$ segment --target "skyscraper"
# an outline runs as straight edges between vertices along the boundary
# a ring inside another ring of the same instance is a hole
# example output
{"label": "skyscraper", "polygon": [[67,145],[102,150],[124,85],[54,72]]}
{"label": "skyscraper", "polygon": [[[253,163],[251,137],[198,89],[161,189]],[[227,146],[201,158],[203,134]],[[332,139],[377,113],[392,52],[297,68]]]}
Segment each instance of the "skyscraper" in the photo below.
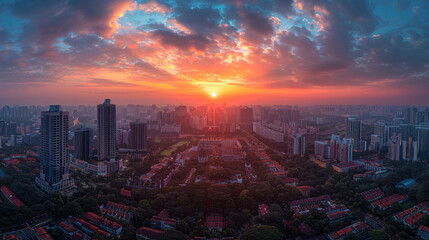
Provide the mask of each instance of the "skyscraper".
{"label": "skyscraper", "polygon": [[136,122],[134,122],[130,123],[130,127],[131,133],[130,142],[131,148],[135,149],[138,151],[142,151],[147,150],[147,124],[139,121],[140,120],[136,120]]}
{"label": "skyscraper", "polygon": [[69,162],[68,139],[68,112],[62,112],[60,105],[51,105],[49,111],[42,112],[41,117],[41,133],[40,178],[36,178],[36,184],[43,190],[47,192],[59,191],[63,192],[74,186],[74,181],[69,176]]}
{"label": "skyscraper", "polygon": [[345,122],[345,137],[353,140],[353,149],[357,150],[361,150],[361,140],[362,126],[362,121],[354,118],[347,118]]}
{"label": "skyscraper", "polygon": [[76,158],[80,159],[81,160],[89,160],[92,156],[92,140],[93,134],[92,130],[88,128],[87,129],[85,125],[81,125],[79,129],[75,131],[75,146]]}
{"label": "skyscraper", "polygon": [[98,156],[99,160],[110,160],[115,158],[116,150],[116,105],[111,103],[111,99],[105,99],[104,103],[97,106],[98,131]]}

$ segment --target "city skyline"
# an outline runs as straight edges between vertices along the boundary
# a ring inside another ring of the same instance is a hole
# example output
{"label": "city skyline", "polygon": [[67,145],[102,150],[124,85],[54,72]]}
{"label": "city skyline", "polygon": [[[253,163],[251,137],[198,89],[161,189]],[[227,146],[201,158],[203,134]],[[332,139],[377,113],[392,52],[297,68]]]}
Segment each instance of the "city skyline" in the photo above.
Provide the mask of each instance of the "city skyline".
{"label": "city skyline", "polygon": [[0,99],[3,104],[96,104],[103,98],[113,98],[117,104],[159,104],[176,103],[190,105],[205,103],[307,105],[314,103],[327,104],[349,104],[424,105],[429,99],[427,93],[429,55],[426,50],[429,40],[427,12],[429,4],[423,0],[367,1],[196,1],[145,1],[123,0],[95,1],[10,1],[0,3],[0,50],[3,56],[0,60],[0,85],[3,90]]}

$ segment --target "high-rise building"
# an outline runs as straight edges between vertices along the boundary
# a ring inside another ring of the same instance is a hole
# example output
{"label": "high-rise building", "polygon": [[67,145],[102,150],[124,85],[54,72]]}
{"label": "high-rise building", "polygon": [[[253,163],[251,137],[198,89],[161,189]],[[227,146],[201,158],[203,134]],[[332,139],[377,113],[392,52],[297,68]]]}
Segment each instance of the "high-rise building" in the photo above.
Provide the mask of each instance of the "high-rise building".
{"label": "high-rise building", "polygon": [[87,129],[85,125],[81,125],[79,129],[75,131],[75,152],[76,158],[80,159],[81,160],[90,160],[92,157],[92,141],[93,133],[91,129],[88,128]]}
{"label": "high-rise building", "polygon": [[111,103],[111,99],[106,99],[103,104],[99,104],[97,107],[98,131],[98,156],[99,160],[108,160],[115,159],[116,153],[116,105]]}
{"label": "high-rise building", "polygon": [[400,135],[395,135],[391,137],[389,142],[387,158],[391,159],[392,160],[400,160],[401,156],[400,154],[401,150],[401,135],[399,134]]}
{"label": "high-rise building", "polygon": [[300,134],[295,134],[297,135],[289,135],[288,138],[288,154],[292,156],[293,155],[297,155],[304,156],[305,152],[305,136],[304,136]]}
{"label": "high-rise building", "polygon": [[4,121],[0,121],[0,136],[2,136],[6,135],[6,122]]}
{"label": "high-rise building", "polygon": [[314,146],[315,144],[315,154],[321,155],[323,158],[330,159],[331,157],[331,145],[329,141],[315,141]]}
{"label": "high-rise building", "polygon": [[421,125],[416,128],[417,134],[417,139],[418,151],[428,153],[429,151],[429,125]]}
{"label": "high-rise building", "polygon": [[136,122],[134,122],[130,123],[131,134],[130,137],[130,142],[131,148],[135,149],[138,151],[146,151],[147,149],[147,124],[139,121],[140,120],[136,120]]}
{"label": "high-rise building", "polygon": [[40,174],[40,178],[36,178],[36,184],[43,190],[47,192],[51,192],[55,191],[64,192],[68,190],[74,186],[74,180],[69,177],[69,164],[68,137],[68,112],[61,111],[61,107],[58,105],[51,105],[49,111],[42,112],[41,117],[41,137]]}
{"label": "high-rise building", "polygon": [[341,161],[342,162],[351,162],[353,159],[353,143],[354,141],[350,138],[343,138],[341,142],[337,145],[338,154],[337,155],[337,159]]}
{"label": "high-rise building", "polygon": [[361,150],[361,144],[362,124],[361,120],[360,120],[353,118],[347,118],[345,122],[345,137],[353,140],[353,149],[357,150]]}
{"label": "high-rise building", "polygon": [[383,122],[378,122],[374,124],[374,134],[380,137],[381,139],[381,145],[380,147],[388,145],[387,144],[389,139],[387,137],[387,131],[386,124]]}
{"label": "high-rise building", "polygon": [[381,136],[380,135],[372,134],[371,137],[369,148],[370,151],[375,151],[379,152],[381,148],[383,143],[382,142],[383,140]]}
{"label": "high-rise building", "polygon": [[401,152],[402,159],[416,161],[418,157],[418,146],[417,141],[412,141],[414,140],[410,137],[409,136],[408,141],[404,140],[402,142],[402,150],[401,148],[402,154]]}

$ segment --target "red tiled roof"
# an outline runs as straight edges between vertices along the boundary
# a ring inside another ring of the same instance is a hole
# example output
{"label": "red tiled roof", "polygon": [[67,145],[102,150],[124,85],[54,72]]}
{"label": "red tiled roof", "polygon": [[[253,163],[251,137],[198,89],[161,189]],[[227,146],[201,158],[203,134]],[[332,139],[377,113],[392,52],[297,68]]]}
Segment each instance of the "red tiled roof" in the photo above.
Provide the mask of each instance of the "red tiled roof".
{"label": "red tiled roof", "polygon": [[416,209],[413,205],[413,207],[407,209],[395,215],[396,219],[400,219],[409,215],[415,212],[416,210],[417,212],[417,207]]}
{"label": "red tiled roof", "polygon": [[111,229],[117,230],[118,229],[122,226],[121,225],[106,218],[100,216],[91,212],[85,212],[87,213],[83,213],[82,216],[93,222],[98,225],[103,225]]}
{"label": "red tiled roof", "polygon": [[53,239],[47,232],[43,227],[38,227],[40,228],[35,229],[36,234],[38,235],[39,239],[44,240],[53,240]]}
{"label": "red tiled roof", "polygon": [[164,235],[164,231],[159,230],[146,227],[142,227],[136,231],[137,236],[138,235],[141,235],[156,239],[160,237],[163,233]]}
{"label": "red tiled roof", "polygon": [[260,204],[259,207],[259,215],[262,216],[270,212],[269,207],[265,204]]}
{"label": "red tiled roof", "polygon": [[166,209],[163,209],[163,210],[159,212],[157,216],[161,218],[168,218],[169,216],[169,215]]}
{"label": "red tiled roof", "polygon": [[15,158],[13,158],[11,159],[3,161],[7,164],[14,165],[16,165],[20,163],[19,159]]}
{"label": "red tiled roof", "polygon": [[414,227],[414,226],[419,220],[423,218],[424,215],[420,212],[419,212],[415,214],[405,219],[404,218],[405,223],[412,227]]}
{"label": "red tiled roof", "polygon": [[429,227],[422,225],[420,225],[419,230],[424,232],[429,233]]}
{"label": "red tiled roof", "polygon": [[300,181],[296,178],[292,178],[288,177],[284,179],[284,182],[287,183],[294,183],[294,182],[298,183]]}
{"label": "red tiled roof", "polygon": [[315,197],[303,199],[301,200],[296,200],[289,203],[291,207],[294,207],[302,205],[308,205],[324,201],[326,201],[330,200],[330,196],[328,195],[323,195],[321,196]]}
{"label": "red tiled roof", "polygon": [[222,215],[214,213],[209,213],[206,218],[205,226],[209,228],[223,228],[223,219]]}
{"label": "red tiled roof", "polygon": [[328,217],[330,220],[334,220],[339,219],[347,215],[349,213],[345,211],[338,211],[340,212],[336,212],[329,214],[328,213]]}
{"label": "red tiled roof", "polygon": [[296,188],[302,192],[312,191],[315,190],[314,187],[308,186],[300,186]]}
{"label": "red tiled roof", "polygon": [[384,195],[384,192],[382,191],[378,188],[374,188],[374,189],[369,190],[361,193],[361,195],[365,200],[370,201],[371,201]]}
{"label": "red tiled roof", "polygon": [[131,197],[131,191],[127,190],[123,188],[122,187],[119,194],[126,197]]}
{"label": "red tiled roof", "polygon": [[11,202],[18,207],[21,207],[26,205],[19,199],[18,199],[10,189],[3,185],[3,186],[0,187],[0,189],[9,201]]}

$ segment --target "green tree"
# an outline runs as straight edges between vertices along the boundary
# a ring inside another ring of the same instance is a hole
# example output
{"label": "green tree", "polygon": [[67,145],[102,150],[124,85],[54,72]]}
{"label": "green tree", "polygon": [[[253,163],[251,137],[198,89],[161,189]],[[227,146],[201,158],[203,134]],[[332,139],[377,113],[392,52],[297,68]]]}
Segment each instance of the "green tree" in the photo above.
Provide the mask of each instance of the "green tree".
{"label": "green tree", "polygon": [[161,238],[163,240],[187,240],[188,238],[187,239],[186,235],[179,231],[171,229],[166,231],[165,232]]}
{"label": "green tree", "polygon": [[279,231],[277,227],[270,226],[264,225],[254,225],[247,229],[243,234],[241,238],[243,240],[279,240],[283,239],[283,234]]}
{"label": "green tree", "polygon": [[428,201],[429,199],[429,180],[428,180],[424,182],[423,182],[419,188],[417,193],[416,198],[420,201]]}
{"label": "green tree", "polygon": [[118,178],[116,179],[115,179],[110,182],[110,186],[113,188],[117,188],[118,189],[122,188],[126,185],[127,179],[125,178]]}
{"label": "green tree", "polygon": [[384,230],[380,230],[374,229],[376,230],[372,230],[369,234],[370,237],[374,240],[381,240],[388,239],[388,236]]}

